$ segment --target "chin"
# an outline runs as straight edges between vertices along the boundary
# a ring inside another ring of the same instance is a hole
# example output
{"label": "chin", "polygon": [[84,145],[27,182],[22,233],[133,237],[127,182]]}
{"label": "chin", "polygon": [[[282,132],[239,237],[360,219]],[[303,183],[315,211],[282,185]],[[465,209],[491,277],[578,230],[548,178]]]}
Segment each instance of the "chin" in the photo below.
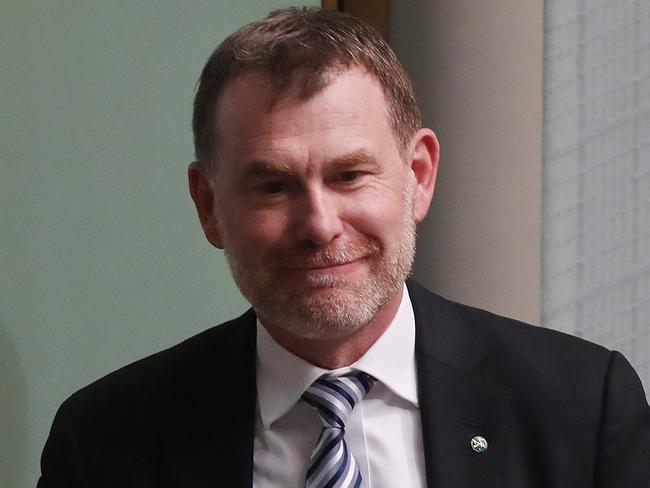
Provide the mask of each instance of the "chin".
{"label": "chin", "polygon": [[358,283],[337,280],[327,284],[321,283],[322,287],[306,287],[280,298],[277,293],[267,294],[265,299],[252,304],[262,322],[284,331],[295,337],[326,340],[336,339],[349,336],[365,328],[375,317],[380,310],[387,305],[401,287],[401,284],[391,287],[371,285],[362,286]]}

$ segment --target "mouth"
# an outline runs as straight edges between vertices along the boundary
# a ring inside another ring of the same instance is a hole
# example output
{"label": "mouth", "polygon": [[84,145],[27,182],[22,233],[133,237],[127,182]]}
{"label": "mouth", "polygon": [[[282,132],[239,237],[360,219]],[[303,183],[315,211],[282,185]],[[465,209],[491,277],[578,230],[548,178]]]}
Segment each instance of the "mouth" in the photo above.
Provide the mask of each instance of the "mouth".
{"label": "mouth", "polygon": [[372,265],[381,251],[379,244],[369,239],[320,249],[288,249],[276,257],[275,267],[280,274],[285,274],[287,279],[297,285],[304,284],[317,287],[326,286],[333,287],[337,284],[356,282],[365,280],[372,271]]}
{"label": "mouth", "polygon": [[317,263],[312,263],[301,265],[287,266],[288,271],[313,271],[328,270],[332,270],[345,267],[361,261],[365,257],[361,257],[350,260],[344,261],[321,262]]}
{"label": "mouth", "polygon": [[367,256],[362,256],[360,257],[346,260],[326,261],[320,261],[305,263],[296,263],[287,265],[286,269],[290,271],[320,271],[335,270],[340,268],[344,268],[364,260]]}

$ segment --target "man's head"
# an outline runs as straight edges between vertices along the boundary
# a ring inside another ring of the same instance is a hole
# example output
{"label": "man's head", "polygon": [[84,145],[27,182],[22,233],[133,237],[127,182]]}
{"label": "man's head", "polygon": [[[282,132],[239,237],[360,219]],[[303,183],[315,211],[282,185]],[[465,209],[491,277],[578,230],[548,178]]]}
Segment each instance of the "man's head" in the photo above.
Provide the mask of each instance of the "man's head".
{"label": "man's head", "polygon": [[379,82],[387,102],[387,115],[400,147],[405,149],[412,136],[422,124],[411,84],[403,68],[392,50],[376,31],[357,19],[339,12],[302,7],[273,11],[264,19],[248,24],[225,39],[210,57],[201,74],[194,104],[193,125],[196,157],[199,162],[210,164],[218,160],[218,143],[219,127],[215,123],[215,109],[228,82],[247,72],[263,72],[279,95],[290,89],[299,97],[308,98],[331,82],[338,72],[355,66],[362,67]]}
{"label": "man's head", "polygon": [[[270,69],[251,68],[230,70],[211,111],[213,134],[218,142],[215,166],[196,162],[189,167],[190,187],[206,237],[212,244],[225,250],[235,281],[271,334],[308,339],[333,339],[347,337],[365,328],[388,310],[395,311],[414,256],[415,226],[426,215],[433,191],[437,166],[438,148],[434,133],[427,129],[396,127],[390,99],[380,78],[363,63],[350,61],[321,68],[318,84],[305,82],[308,69],[316,69],[308,56],[304,66],[295,64],[282,84]],[[329,28],[339,17],[346,26],[359,23],[338,15],[296,10],[271,14],[285,19],[291,32],[302,22],[302,28],[318,38],[321,28],[317,19],[324,17]],[[274,31],[267,36],[279,35],[285,55],[304,47],[299,38],[294,47],[289,34]]]}

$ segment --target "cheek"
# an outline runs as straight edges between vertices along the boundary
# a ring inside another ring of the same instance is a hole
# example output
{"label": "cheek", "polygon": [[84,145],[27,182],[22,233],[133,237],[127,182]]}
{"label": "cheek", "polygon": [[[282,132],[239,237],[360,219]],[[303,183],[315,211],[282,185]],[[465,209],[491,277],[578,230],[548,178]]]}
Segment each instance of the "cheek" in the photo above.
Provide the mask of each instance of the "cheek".
{"label": "cheek", "polygon": [[283,215],[273,215],[269,212],[239,212],[235,209],[227,218],[225,235],[226,239],[225,243],[234,252],[251,257],[261,256],[270,249],[278,245],[287,234]]}
{"label": "cheek", "polygon": [[376,197],[368,196],[360,201],[354,208],[353,212],[349,214],[349,222],[358,233],[377,238],[383,241],[389,241],[401,235],[405,225],[405,217],[410,214],[405,212],[405,204],[403,195],[398,192],[392,192],[388,195],[384,195],[380,198]]}

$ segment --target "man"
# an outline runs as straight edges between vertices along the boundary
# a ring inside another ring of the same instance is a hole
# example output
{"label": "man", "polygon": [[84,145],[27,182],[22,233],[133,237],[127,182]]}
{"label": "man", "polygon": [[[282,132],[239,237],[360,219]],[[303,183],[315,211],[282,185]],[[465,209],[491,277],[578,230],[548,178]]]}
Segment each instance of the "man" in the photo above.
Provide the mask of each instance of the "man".
{"label": "man", "polygon": [[341,14],[310,9],[286,9],[245,27],[224,41],[204,67],[195,101],[194,126],[197,160],[189,167],[189,187],[207,240],[225,252],[235,281],[253,309],[240,317],[118,371],[76,393],[60,408],[44,451],[39,486],[204,487],[370,486],[375,487],[650,487],[650,411],[637,376],[622,355],[559,333],[536,328],[447,301],[406,280],[415,254],[415,227],[426,215],[434,191],[439,147],[434,133],[422,127],[410,84],[393,53],[376,33],[358,21]]}

